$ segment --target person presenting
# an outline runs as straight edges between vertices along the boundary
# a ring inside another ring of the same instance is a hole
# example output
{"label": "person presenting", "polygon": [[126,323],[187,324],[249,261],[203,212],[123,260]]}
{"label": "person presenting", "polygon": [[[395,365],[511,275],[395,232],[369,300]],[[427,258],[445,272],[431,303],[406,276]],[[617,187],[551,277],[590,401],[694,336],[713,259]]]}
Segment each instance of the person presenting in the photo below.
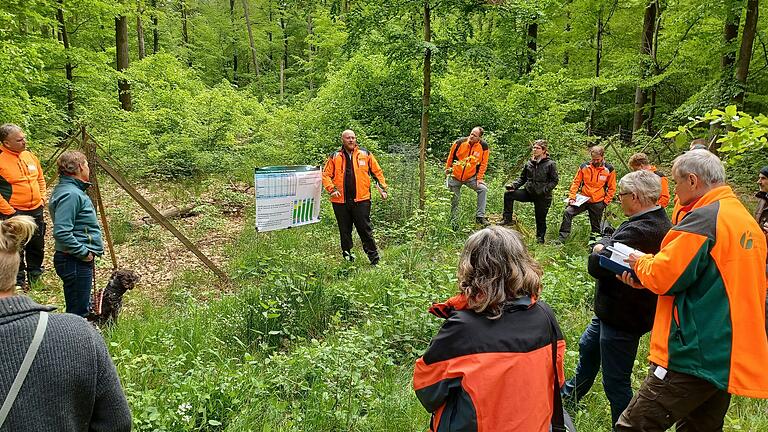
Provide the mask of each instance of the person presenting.
{"label": "person presenting", "polygon": [[62,279],[66,308],[66,312],[85,316],[89,310],[94,274],[94,259],[104,253],[101,229],[98,222],[96,211],[90,198],[85,191],[89,187],[90,169],[85,155],[77,151],[66,151],[56,160],[60,178],[52,193],[49,204],[49,209],[53,224],[53,235],[55,242],[54,265],[57,275]]}
{"label": "person presenting", "polygon": [[655,174],[660,178],[661,184],[661,192],[657,204],[663,208],[669,204],[670,200],[670,196],[668,180],[665,174],[659,172],[655,166],[651,165],[646,153],[635,153],[629,158],[628,165],[632,171],[645,170],[649,171]]}
{"label": "person presenting", "polygon": [[[588,211],[592,235],[601,235],[601,220],[605,209],[612,200],[616,190],[616,175],[614,167],[605,161],[603,146],[594,146],[589,149],[591,160],[582,164],[574,177],[569,191],[568,202],[559,231],[559,241],[564,242],[569,236],[571,231],[573,218],[584,211]],[[589,200],[580,205],[576,205],[576,193],[586,196]]]}
{"label": "person presenting", "polygon": [[[20,259],[19,251],[38,228],[32,216],[23,215],[0,221],[0,405],[9,410],[0,410],[0,430],[5,431],[126,432],[131,431],[131,413],[116,371],[102,336],[94,327],[82,318],[69,314],[51,313],[55,308],[38,304],[28,297],[17,294],[15,287],[16,268]],[[31,360],[25,373],[22,366],[29,355]]]}
{"label": "person presenting", "polygon": [[532,145],[532,156],[526,163],[519,178],[510,185],[506,186],[507,190],[504,195],[504,210],[501,225],[508,225],[514,223],[514,201],[533,202],[536,226],[536,235],[538,243],[544,243],[546,231],[546,217],[552,202],[552,192],[558,183],[559,179],[555,162],[549,158],[548,149],[548,144],[546,140],[535,140]]}
{"label": "person presenting", "polygon": [[600,256],[610,257],[611,252],[605,248],[618,242],[635,249],[654,254],[659,251],[662,240],[672,225],[664,209],[657,204],[661,189],[660,177],[650,171],[640,170],[625,175],[619,182],[619,198],[622,210],[629,219],[621,224],[611,236],[602,238],[594,247],[588,261],[588,271],[595,279],[594,316],[579,340],[579,359],[574,377],[566,382],[562,390],[563,398],[577,402],[588,393],[601,367],[603,388],[610,405],[612,425],[616,422],[632,398],[631,375],[641,337],[651,330],[656,306],[657,295],[647,290],[637,290],[616,279],[615,273],[600,266]]}
{"label": "person presenting", "polygon": [[691,150],[676,158],[671,170],[676,186],[676,194],[682,206],[690,206],[690,211],[666,234],[659,253],[641,255],[631,254],[627,261],[637,278],[625,271],[621,277],[623,282],[636,288],[645,288],[659,295],[650,342],[650,372],[616,424],[618,431],[663,431],[677,424],[677,430],[717,431],[722,429],[732,394],[755,398],[768,398],[768,341],[765,328],[766,274],[766,238],[755,220],[726,183],[723,165],[717,156],[705,150]]}
{"label": "person presenting", "polygon": [[335,217],[339,228],[341,249],[343,258],[353,262],[355,258],[351,250],[353,245],[352,230],[354,225],[362,242],[363,249],[372,265],[377,265],[380,259],[376,244],[373,235],[373,226],[370,219],[371,201],[370,187],[372,176],[383,200],[387,198],[387,185],[381,168],[378,162],[371,152],[358,146],[355,133],[351,130],[346,130],[341,134],[342,147],[330,155],[323,171],[322,180],[324,188],[330,195]]}
{"label": "person presenting", "polygon": [[20,251],[20,262],[15,285],[25,290],[39,280],[44,270],[43,264],[44,256],[44,241],[46,226],[43,215],[45,203],[46,185],[44,174],[39,161],[35,155],[26,149],[27,145],[26,135],[20,127],[14,124],[2,124],[0,128],[0,141],[2,145],[0,149],[0,219],[5,219],[17,215],[31,215],[35,221],[37,228],[32,238]]}
{"label": "person presenting", "polygon": [[[565,351],[565,341],[549,306],[538,300],[542,286],[542,269],[528,253],[518,232],[499,226],[490,226],[474,233],[467,241],[459,259],[458,276],[460,293],[451,304],[433,313],[446,319],[424,354],[415,363],[413,383],[416,396],[427,411],[433,414],[430,424],[430,431],[508,431],[547,432],[555,417],[554,407],[560,396],[553,389],[563,382],[563,355]],[[564,413],[562,421],[569,423]]]}
{"label": "person presenting", "polygon": [[451,222],[457,221],[461,190],[464,185],[475,191],[477,195],[476,224],[489,225],[485,214],[487,199],[487,187],[484,181],[489,155],[489,146],[482,138],[485,130],[480,126],[473,128],[468,137],[456,140],[451,147],[445,167],[445,172],[447,176],[446,185],[453,195],[451,202]]}

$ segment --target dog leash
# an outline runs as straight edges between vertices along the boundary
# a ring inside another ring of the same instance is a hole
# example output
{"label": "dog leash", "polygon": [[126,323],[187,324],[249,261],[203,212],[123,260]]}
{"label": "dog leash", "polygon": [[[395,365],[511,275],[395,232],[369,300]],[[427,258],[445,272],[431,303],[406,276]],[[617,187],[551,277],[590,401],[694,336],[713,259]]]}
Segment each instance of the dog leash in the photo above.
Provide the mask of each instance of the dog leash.
{"label": "dog leash", "polygon": [[31,343],[25,355],[20,368],[0,409],[0,427],[1,429],[12,406],[15,401],[28,373],[31,366],[36,356],[40,345],[46,331],[48,320],[48,312],[40,312],[36,329]]}

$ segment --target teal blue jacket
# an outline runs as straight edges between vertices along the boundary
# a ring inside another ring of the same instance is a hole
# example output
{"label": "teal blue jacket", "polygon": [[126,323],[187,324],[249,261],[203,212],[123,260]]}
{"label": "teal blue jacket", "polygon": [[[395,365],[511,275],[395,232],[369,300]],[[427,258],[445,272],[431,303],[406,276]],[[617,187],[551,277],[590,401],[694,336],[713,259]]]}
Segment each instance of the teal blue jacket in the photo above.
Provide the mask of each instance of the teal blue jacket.
{"label": "teal blue jacket", "polygon": [[85,192],[91,184],[69,176],[62,176],[54,189],[49,202],[49,209],[53,224],[53,234],[55,241],[55,250],[65,252],[83,260],[90,252],[98,256],[102,255],[104,250],[102,236],[95,209],[91,200]]}

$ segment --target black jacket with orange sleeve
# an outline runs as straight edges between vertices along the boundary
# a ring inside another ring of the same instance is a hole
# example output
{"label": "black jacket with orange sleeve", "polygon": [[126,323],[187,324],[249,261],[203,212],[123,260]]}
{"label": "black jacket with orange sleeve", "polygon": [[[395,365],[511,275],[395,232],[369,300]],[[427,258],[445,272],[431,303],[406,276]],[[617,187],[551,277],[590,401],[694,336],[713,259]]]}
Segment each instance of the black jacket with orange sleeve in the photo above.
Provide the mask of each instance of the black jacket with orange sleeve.
{"label": "black jacket with orange sleeve", "polygon": [[[450,431],[509,431],[548,432],[553,411],[553,397],[554,377],[552,358],[551,322],[543,308],[550,309],[546,304],[524,297],[508,305],[499,319],[492,320],[471,310],[453,311],[431,343],[424,355],[416,361],[413,381],[416,395],[426,410],[432,413],[430,430],[435,432]],[[557,366],[560,382],[564,382],[563,359],[565,344],[561,331],[557,326]]]}

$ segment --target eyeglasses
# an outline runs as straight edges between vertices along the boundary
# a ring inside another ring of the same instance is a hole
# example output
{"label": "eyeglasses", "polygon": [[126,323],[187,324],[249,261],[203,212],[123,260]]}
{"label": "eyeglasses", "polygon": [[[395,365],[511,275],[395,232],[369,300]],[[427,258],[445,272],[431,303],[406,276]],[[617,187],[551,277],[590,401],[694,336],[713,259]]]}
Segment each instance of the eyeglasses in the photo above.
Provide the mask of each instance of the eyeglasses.
{"label": "eyeglasses", "polygon": [[634,195],[634,193],[632,192],[621,192],[618,194],[621,198],[622,197],[626,195]]}

